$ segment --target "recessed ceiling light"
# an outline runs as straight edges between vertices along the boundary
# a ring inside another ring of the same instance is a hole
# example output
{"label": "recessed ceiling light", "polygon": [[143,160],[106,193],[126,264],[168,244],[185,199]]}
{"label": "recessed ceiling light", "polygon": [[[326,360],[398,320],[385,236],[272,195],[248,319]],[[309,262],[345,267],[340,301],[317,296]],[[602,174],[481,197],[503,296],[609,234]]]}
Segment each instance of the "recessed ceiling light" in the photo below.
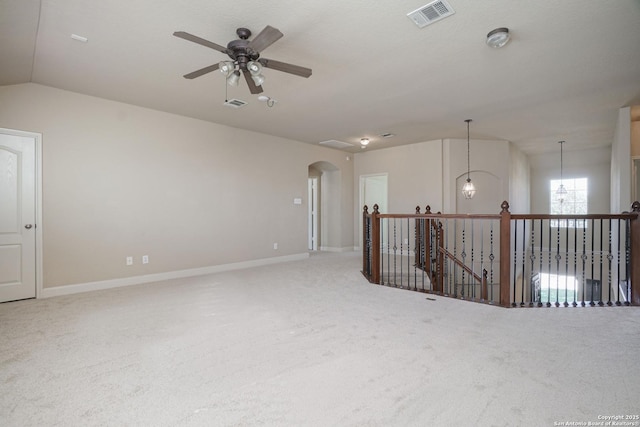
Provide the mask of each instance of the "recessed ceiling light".
{"label": "recessed ceiling light", "polygon": [[71,38],[77,41],[83,42],[84,43],[88,42],[88,38],[75,34],[71,34]]}

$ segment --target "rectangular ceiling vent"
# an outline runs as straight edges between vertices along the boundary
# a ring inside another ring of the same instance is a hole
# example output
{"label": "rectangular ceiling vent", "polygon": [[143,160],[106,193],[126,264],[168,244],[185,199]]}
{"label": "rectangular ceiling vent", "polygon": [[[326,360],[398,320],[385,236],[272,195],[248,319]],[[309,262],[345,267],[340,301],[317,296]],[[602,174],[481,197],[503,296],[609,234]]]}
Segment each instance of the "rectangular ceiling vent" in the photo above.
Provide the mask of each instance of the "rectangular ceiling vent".
{"label": "rectangular ceiling vent", "polygon": [[326,146],[333,148],[341,149],[353,147],[353,144],[348,143],[336,140],[326,140],[328,141],[323,141],[318,144]]}
{"label": "rectangular ceiling vent", "polygon": [[406,15],[420,28],[422,28],[447,17],[455,13],[455,12],[446,0],[436,0]]}
{"label": "rectangular ceiling vent", "polygon": [[225,101],[224,105],[233,108],[240,108],[248,104],[247,103],[247,102],[237,99],[231,99],[226,101]]}

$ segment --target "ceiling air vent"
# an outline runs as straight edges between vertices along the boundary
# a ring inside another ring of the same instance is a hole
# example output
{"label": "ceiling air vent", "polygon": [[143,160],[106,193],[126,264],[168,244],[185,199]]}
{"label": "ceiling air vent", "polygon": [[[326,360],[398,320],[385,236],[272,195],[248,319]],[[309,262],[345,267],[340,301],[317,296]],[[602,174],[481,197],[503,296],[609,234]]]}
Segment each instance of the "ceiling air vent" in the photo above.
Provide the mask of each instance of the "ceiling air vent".
{"label": "ceiling air vent", "polygon": [[438,21],[455,13],[455,12],[446,0],[436,0],[406,15],[420,28],[422,28],[433,23]]}
{"label": "ceiling air vent", "polygon": [[328,147],[340,149],[349,148],[353,147],[353,144],[348,143],[336,140],[326,140],[328,141],[323,141],[319,143],[321,145],[328,146]]}
{"label": "ceiling air vent", "polygon": [[240,108],[248,104],[247,103],[247,102],[237,99],[231,99],[226,101],[225,101],[224,105],[233,108]]}

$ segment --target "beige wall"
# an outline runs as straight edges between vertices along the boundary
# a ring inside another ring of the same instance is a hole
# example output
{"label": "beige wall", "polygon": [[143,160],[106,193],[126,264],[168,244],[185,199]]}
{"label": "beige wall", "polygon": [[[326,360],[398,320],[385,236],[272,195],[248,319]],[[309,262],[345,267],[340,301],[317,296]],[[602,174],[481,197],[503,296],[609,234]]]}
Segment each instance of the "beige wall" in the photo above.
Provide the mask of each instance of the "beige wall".
{"label": "beige wall", "polygon": [[[387,197],[388,212],[382,213],[414,213],[416,206],[420,206],[422,213],[427,205],[431,206],[433,212],[442,211],[442,140],[436,140],[372,151],[359,152],[354,155],[354,174],[353,187],[355,191],[354,203],[355,207],[353,212],[354,224],[360,224],[363,209],[359,200],[360,177],[364,175],[387,174],[388,198]],[[360,226],[356,228],[355,242],[358,246],[362,240]]]}
{"label": "beige wall", "polygon": [[618,213],[629,209],[631,202],[631,128],[631,107],[624,107],[619,109],[618,116],[611,149],[610,180],[610,211],[613,213]]}
{"label": "beige wall", "polygon": [[[461,193],[461,189],[467,177],[467,141],[458,139],[446,139],[445,144],[445,151],[444,162],[446,166],[443,185],[444,207],[446,213],[499,213],[502,201],[509,200],[509,184],[511,175],[510,162],[510,149],[511,145],[508,141],[490,140],[470,140],[470,177],[476,188],[477,192],[473,199],[465,200]],[[528,182],[523,186],[523,192],[528,190]]]}
{"label": "beige wall", "polygon": [[530,174],[530,166],[529,157],[523,153],[520,149],[511,143],[509,147],[510,157],[510,165],[509,196],[508,200],[510,204],[510,212],[521,214],[531,213],[530,202],[531,185]]}
{"label": "beige wall", "polygon": [[[442,140],[436,140],[372,151],[366,151],[355,154],[354,188],[359,189],[359,177],[364,175],[388,173],[388,207],[389,213],[415,213],[415,208],[418,204],[423,212],[427,204],[431,206],[434,212],[442,209],[442,192],[440,183],[442,182]],[[361,215],[363,206],[357,206],[356,214]]]}
{"label": "beige wall", "polygon": [[[611,161],[611,147],[606,147],[575,151],[568,149],[565,143],[563,159],[563,178],[588,178],[589,193],[588,206],[589,213],[600,214],[609,212],[610,171]],[[560,160],[559,153],[547,153],[530,156],[531,174],[531,213],[548,214],[550,209],[549,180],[554,179],[560,179]]]}
{"label": "beige wall", "polygon": [[[0,87],[0,127],[43,133],[43,204],[44,288],[227,264],[307,252],[307,189],[308,165],[318,161],[329,162],[337,168],[342,178],[333,188],[342,194],[330,194],[339,216],[332,225],[341,229],[336,245],[353,248],[353,164],[342,152],[138,107],[33,84]],[[135,256],[135,266],[125,266],[125,256]],[[148,266],[140,263],[142,254],[151,257]],[[294,205],[293,198],[303,198],[303,205]],[[272,248],[277,241],[278,251]]]}

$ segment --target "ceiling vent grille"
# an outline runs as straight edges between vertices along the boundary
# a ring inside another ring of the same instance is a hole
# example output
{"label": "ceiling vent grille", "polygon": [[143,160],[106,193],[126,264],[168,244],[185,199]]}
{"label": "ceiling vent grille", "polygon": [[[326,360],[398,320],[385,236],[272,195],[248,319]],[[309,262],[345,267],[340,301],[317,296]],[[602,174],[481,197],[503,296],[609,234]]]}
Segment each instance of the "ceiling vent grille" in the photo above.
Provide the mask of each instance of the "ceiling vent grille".
{"label": "ceiling vent grille", "polygon": [[224,102],[224,105],[233,108],[240,108],[248,104],[247,103],[247,102],[237,99],[231,99]]}
{"label": "ceiling vent grille", "polygon": [[406,15],[420,28],[422,28],[447,17],[455,13],[455,12],[446,0],[436,0]]}
{"label": "ceiling vent grille", "polygon": [[328,146],[328,147],[340,149],[349,148],[353,147],[353,144],[348,143],[336,140],[326,140],[328,141],[323,141],[319,143],[321,145]]}

